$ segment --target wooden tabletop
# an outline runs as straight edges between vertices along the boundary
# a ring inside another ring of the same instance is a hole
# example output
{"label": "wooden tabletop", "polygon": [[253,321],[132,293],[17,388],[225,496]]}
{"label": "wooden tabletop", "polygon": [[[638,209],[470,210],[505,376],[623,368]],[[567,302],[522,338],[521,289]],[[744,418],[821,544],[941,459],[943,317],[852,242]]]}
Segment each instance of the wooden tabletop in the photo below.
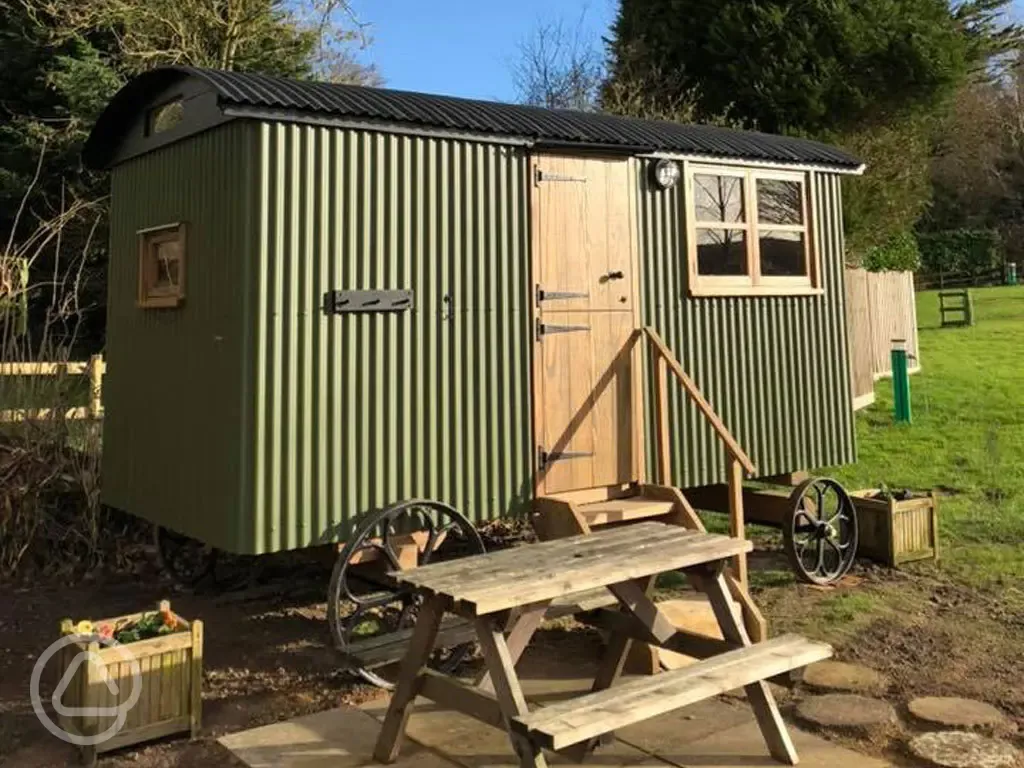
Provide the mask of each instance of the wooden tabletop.
{"label": "wooden tabletop", "polygon": [[394,580],[424,593],[448,597],[454,610],[479,616],[660,573],[728,559],[752,549],[751,542],[720,535],[703,533],[657,522],[645,522],[622,527],[444,562],[392,573]]}

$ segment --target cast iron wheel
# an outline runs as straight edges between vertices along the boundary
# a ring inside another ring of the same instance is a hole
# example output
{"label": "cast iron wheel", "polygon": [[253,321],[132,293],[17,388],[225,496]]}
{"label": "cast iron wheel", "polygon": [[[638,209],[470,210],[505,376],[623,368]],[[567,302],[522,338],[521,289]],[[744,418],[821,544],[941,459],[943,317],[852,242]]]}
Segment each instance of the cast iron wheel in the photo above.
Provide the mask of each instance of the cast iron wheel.
{"label": "cast iron wheel", "polygon": [[243,587],[253,583],[258,577],[263,560],[255,556],[235,555],[222,551],[186,536],[157,525],[154,528],[154,537],[159,565],[179,587],[188,590],[208,588],[220,591],[226,591]]}
{"label": "cast iron wheel", "polygon": [[810,478],[796,487],[790,497],[792,512],[783,529],[786,553],[797,576],[805,582],[821,585],[834,583],[847,573],[855,559],[858,540],[857,517],[853,502],[839,483],[829,478]]}
{"label": "cast iron wheel", "polygon": [[[369,515],[346,543],[335,563],[328,592],[327,611],[328,623],[335,646],[344,653],[354,642],[413,627],[420,599],[407,589],[400,589],[385,575],[389,571],[402,569],[400,546],[408,546],[410,534],[417,534],[419,546],[416,561],[417,566],[486,552],[482,540],[470,521],[453,508],[440,502],[410,499]],[[455,647],[436,651],[431,661],[432,666],[444,672],[453,671],[474,648],[472,642]],[[351,670],[364,680],[385,689],[391,689],[393,685],[370,669],[359,668]]]}

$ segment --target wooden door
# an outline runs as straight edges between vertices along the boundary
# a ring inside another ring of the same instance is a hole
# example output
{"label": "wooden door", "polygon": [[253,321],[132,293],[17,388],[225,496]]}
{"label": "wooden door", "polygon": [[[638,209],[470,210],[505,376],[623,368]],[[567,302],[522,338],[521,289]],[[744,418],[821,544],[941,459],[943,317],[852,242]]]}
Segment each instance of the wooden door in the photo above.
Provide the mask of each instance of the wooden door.
{"label": "wooden door", "polygon": [[640,459],[636,336],[638,305],[636,288],[632,178],[628,160],[541,155],[532,159],[532,212],[536,318],[535,393],[538,495],[620,486],[639,479]]}

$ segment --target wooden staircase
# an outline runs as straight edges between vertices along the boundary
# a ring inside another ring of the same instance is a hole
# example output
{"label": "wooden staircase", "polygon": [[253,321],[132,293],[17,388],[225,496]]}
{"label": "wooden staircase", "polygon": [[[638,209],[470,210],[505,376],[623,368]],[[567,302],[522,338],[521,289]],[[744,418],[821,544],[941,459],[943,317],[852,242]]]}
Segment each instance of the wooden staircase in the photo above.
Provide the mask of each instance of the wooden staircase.
{"label": "wooden staircase", "polygon": [[[534,500],[533,525],[540,538],[544,540],[589,533],[603,526],[625,525],[636,521],[653,519],[703,532],[704,525],[681,490],[669,485],[672,463],[667,388],[669,373],[676,379],[689,399],[705,419],[725,449],[731,536],[745,539],[743,500],[743,480],[745,475],[756,476],[756,467],[716,412],[655,330],[648,327],[638,331],[634,339],[646,338],[653,357],[656,397],[653,406],[656,453],[654,483],[635,483],[625,486],[542,496]],[[745,554],[735,558],[726,578],[731,596],[740,605],[747,631],[755,643],[767,639],[767,624],[747,591],[747,568]]]}
{"label": "wooden staircase", "polygon": [[673,502],[636,496],[589,503],[578,507],[579,513],[591,529],[604,525],[639,520],[665,517],[673,512],[674,507]]}

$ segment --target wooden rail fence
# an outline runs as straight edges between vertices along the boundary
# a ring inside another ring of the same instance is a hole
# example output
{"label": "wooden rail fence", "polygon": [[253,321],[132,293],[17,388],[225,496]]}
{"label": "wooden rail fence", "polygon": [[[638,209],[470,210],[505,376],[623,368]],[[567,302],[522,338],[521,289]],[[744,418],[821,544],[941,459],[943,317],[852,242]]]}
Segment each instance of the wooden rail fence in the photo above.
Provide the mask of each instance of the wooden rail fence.
{"label": "wooden rail fence", "polygon": [[869,272],[863,269],[847,268],[846,273],[846,312],[848,325],[852,383],[855,409],[860,409],[874,402],[874,381],[891,375],[891,351],[893,339],[905,339],[910,359],[910,373],[920,371],[916,309],[913,272]]}
{"label": "wooden rail fence", "polygon": [[61,414],[57,408],[21,408],[0,410],[0,423],[7,423],[58,418],[77,420],[84,419],[101,419],[103,415],[102,394],[103,377],[106,371],[106,364],[102,355],[92,355],[88,361],[80,362],[14,362],[0,363],[0,376],[63,376],[84,375],[88,376],[90,384],[88,405],[70,408]]}

